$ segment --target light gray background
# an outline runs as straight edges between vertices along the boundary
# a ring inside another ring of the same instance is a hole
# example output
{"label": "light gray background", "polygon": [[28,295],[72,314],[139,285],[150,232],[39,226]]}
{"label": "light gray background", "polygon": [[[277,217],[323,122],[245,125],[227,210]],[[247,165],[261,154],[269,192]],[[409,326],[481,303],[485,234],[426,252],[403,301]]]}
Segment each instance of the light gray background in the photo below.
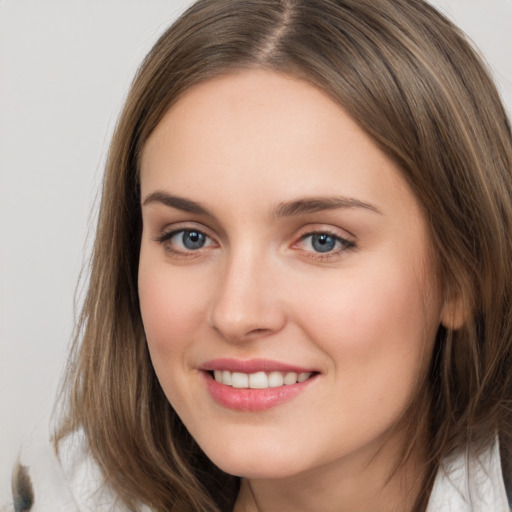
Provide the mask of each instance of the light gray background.
{"label": "light gray background", "polygon": [[[11,467],[21,442],[36,435],[47,436],[47,424],[57,385],[62,372],[73,325],[75,287],[90,246],[95,216],[94,209],[108,143],[130,81],[139,63],[157,37],[191,1],[187,0],[0,0],[0,504],[8,493]],[[512,0],[434,0],[437,5],[463,28],[480,48],[494,72],[508,110],[512,112]]]}

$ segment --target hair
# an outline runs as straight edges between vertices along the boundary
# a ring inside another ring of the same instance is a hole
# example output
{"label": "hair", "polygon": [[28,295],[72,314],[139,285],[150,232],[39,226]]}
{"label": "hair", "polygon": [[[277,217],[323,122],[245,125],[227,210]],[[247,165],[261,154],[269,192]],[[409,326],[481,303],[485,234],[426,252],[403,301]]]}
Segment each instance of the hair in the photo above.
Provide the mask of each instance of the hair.
{"label": "hair", "polygon": [[[499,432],[502,451],[508,453],[512,420],[512,140],[509,122],[495,87],[481,59],[460,30],[423,0],[198,0],[161,36],[138,70],[114,134],[107,161],[89,284],[77,327],[65,383],[66,409],[56,436],[56,446],[72,431],[83,430],[91,453],[120,499],[132,510],[142,503],[157,511],[216,511],[232,509],[239,487],[239,479],[224,473],[209,461],[186,430],[161,390],[149,357],[138,301],[137,275],[141,233],[139,161],[144,145],[168,109],[193,86],[217,76],[258,68],[283,73],[310,82],[337,102],[398,166],[425,212],[445,300],[456,298],[463,304],[464,322],[460,328],[439,327],[428,377],[423,386],[425,399],[412,404],[407,416],[420,418],[428,432],[428,470],[414,510],[425,510],[435,473],[444,457],[469,445],[487,446]],[[417,425],[410,425],[405,459],[417,437]]]}

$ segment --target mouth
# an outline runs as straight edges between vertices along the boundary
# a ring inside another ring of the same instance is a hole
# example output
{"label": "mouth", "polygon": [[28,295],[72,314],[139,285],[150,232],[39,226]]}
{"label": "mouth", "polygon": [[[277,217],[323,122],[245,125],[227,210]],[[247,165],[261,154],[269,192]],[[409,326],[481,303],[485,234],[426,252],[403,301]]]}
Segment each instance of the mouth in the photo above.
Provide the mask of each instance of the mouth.
{"label": "mouth", "polygon": [[292,372],[272,371],[270,372],[260,371],[253,373],[248,373],[225,370],[216,370],[208,372],[210,376],[218,383],[238,389],[261,389],[276,388],[284,386],[288,386],[304,382],[313,376],[317,372]]}
{"label": "mouth", "polygon": [[226,408],[243,411],[249,411],[253,412],[262,411],[284,403],[301,394],[318,376],[320,372],[313,370],[266,360],[256,360],[246,361],[219,359],[205,364],[200,368],[205,380],[207,389],[214,401]]}

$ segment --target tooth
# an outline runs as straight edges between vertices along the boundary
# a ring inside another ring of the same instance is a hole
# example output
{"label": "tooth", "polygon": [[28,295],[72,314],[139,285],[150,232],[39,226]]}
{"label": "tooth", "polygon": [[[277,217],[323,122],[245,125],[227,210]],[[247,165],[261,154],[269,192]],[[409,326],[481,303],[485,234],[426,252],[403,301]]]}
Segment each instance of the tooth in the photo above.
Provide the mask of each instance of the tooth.
{"label": "tooth", "polygon": [[282,386],[284,381],[283,376],[281,372],[274,371],[269,374],[268,379],[268,383],[269,387],[278,387]]}
{"label": "tooth", "polygon": [[293,372],[290,372],[286,374],[284,378],[284,384],[287,385],[292,385],[296,383],[297,381],[297,373]]}
{"label": "tooth", "polygon": [[308,372],[299,373],[293,372],[284,373],[276,371],[271,372],[268,374],[264,372],[258,372],[249,375],[241,372],[231,372],[227,370],[213,370],[214,378],[217,382],[237,388],[241,388],[264,389],[270,387],[279,387],[285,385],[292,385],[298,382],[301,383],[311,377],[312,373]]}
{"label": "tooth", "polygon": [[249,386],[249,377],[246,373],[233,372],[231,376],[232,384],[233,388],[248,388]]}
{"label": "tooth", "polygon": [[309,378],[312,374],[311,372],[307,373],[300,373],[297,380],[299,383],[303,382]]}
{"label": "tooth", "polygon": [[226,385],[232,385],[232,376],[230,371],[226,370],[222,371],[222,383]]}
{"label": "tooth", "polygon": [[256,372],[258,373],[250,374],[249,377],[249,387],[252,388],[257,389],[261,389],[268,388],[268,380],[267,375],[263,372]]}

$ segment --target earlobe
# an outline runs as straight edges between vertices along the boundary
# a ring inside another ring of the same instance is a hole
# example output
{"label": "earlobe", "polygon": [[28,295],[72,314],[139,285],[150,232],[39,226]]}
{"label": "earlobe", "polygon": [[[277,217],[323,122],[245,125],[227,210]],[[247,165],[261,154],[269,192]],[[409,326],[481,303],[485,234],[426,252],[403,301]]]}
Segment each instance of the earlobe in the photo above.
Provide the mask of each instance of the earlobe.
{"label": "earlobe", "polygon": [[441,310],[441,316],[440,321],[444,328],[451,330],[457,330],[463,327],[467,319],[467,309],[461,295],[458,295],[450,299],[446,299]]}

